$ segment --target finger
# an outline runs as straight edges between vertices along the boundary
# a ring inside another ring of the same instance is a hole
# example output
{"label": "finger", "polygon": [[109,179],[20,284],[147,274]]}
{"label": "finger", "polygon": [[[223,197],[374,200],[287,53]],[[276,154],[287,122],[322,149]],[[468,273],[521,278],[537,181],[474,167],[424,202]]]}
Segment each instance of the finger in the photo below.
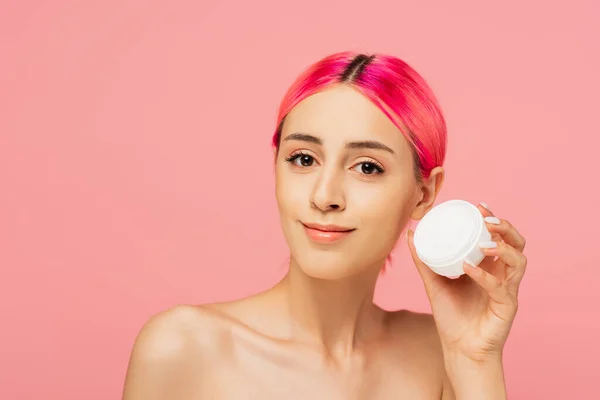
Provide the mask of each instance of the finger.
{"label": "finger", "polygon": [[498,257],[498,259],[507,265],[509,270],[505,274],[507,281],[511,281],[520,282],[525,272],[527,261],[526,256],[506,242],[485,242],[479,244],[485,256],[492,257]]}
{"label": "finger", "polygon": [[[486,203],[480,202],[478,206],[477,207],[479,211],[480,211],[484,218],[495,218],[493,213],[490,209],[488,205]],[[491,234],[491,240],[496,241],[502,240],[502,235],[501,237],[500,233],[494,232],[490,232]]]}
{"label": "finger", "polygon": [[480,211],[484,217],[489,216],[494,216],[494,214],[491,210],[489,206],[485,203],[484,202],[480,202],[477,207]]}
{"label": "finger", "polygon": [[489,231],[492,235],[499,234],[505,242],[509,244],[518,250],[522,252],[524,250],[526,243],[525,239],[509,221],[491,216],[489,216],[484,218],[487,227]]}
{"label": "finger", "polygon": [[478,267],[493,275],[501,281],[505,281],[507,273],[507,267],[505,263],[501,261],[498,261],[498,256],[485,256],[483,260],[479,264],[478,262]]}
{"label": "finger", "polygon": [[433,281],[438,278],[438,275],[434,272],[418,257],[414,244],[414,233],[412,230],[408,230],[407,235],[407,243],[414,263],[417,268],[419,274],[424,282],[426,289],[428,289]]}
{"label": "finger", "polygon": [[477,266],[466,261],[463,266],[464,272],[486,291],[492,300],[498,303],[503,303],[507,302],[508,295],[507,291],[501,281],[492,274]]}

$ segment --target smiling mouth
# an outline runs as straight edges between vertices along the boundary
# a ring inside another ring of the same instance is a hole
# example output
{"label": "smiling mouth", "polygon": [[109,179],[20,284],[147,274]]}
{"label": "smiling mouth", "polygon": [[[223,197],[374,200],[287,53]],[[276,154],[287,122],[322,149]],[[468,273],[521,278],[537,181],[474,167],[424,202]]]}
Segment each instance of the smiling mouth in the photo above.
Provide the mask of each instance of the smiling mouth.
{"label": "smiling mouth", "polygon": [[352,233],[356,229],[342,227],[334,225],[324,225],[316,224],[302,223],[302,224],[307,235],[312,241],[319,243],[331,243],[336,242],[346,237]]}

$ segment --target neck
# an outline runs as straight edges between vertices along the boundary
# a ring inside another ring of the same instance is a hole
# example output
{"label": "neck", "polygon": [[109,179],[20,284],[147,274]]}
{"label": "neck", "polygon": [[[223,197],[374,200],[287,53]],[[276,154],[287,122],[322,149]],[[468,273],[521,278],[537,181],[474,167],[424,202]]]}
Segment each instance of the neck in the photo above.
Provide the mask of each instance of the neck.
{"label": "neck", "polygon": [[330,357],[338,359],[346,359],[351,357],[357,349],[381,334],[386,313],[372,302],[380,269],[385,261],[369,267],[362,272],[352,276],[337,280],[318,279],[305,274],[292,257],[289,272],[278,285],[285,303],[291,323],[291,336],[295,339],[303,341],[320,348]]}

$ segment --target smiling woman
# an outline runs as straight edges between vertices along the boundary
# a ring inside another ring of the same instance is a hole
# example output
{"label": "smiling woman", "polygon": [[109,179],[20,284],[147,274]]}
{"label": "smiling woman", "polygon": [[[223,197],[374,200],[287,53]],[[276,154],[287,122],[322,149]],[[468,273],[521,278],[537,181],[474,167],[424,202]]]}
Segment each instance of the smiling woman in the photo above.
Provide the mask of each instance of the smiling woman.
{"label": "smiling woman", "polygon": [[[178,306],[154,316],[140,331],[132,353],[123,397],[128,400],[208,398],[229,399],[362,399],[505,398],[501,353],[516,311],[516,288],[524,270],[524,240],[506,220],[488,218],[490,231],[498,244],[484,250],[488,258],[480,267],[465,266],[465,275],[453,281],[433,274],[416,258],[409,231],[409,245],[432,306],[433,316],[405,311],[386,312],[372,303],[377,279],[409,219],[421,219],[432,207],[443,183],[446,146],[446,124],[434,95],[420,75],[400,59],[386,55],[367,55],[345,52],[328,56],[307,69],[292,85],[282,100],[272,141],[276,178],[276,196],[282,230],[290,250],[289,271],[280,282],[256,295],[235,301],[194,306]],[[484,216],[494,215],[486,207],[478,206]]]}
{"label": "smiling woman", "polygon": [[[398,126],[357,87],[347,82],[331,84],[314,92],[308,89],[302,96],[295,96],[295,104],[282,120],[286,121],[275,134],[276,180],[276,191],[282,227],[292,254],[292,259],[313,278],[340,279],[360,271],[371,270],[389,256],[408,220],[420,217],[434,198],[443,176],[439,167],[431,178],[431,168],[424,169],[422,165],[430,162],[415,162],[415,151]],[[321,246],[313,240],[309,241],[302,226],[307,224],[336,225],[354,229],[352,235],[344,235],[344,241],[336,241],[335,246]],[[428,155],[434,152],[426,149],[420,152]],[[445,130],[436,136],[445,138]],[[359,79],[362,75],[353,74],[354,79]],[[415,134],[407,132],[407,136],[415,138]],[[363,74],[368,70],[363,64]]]}

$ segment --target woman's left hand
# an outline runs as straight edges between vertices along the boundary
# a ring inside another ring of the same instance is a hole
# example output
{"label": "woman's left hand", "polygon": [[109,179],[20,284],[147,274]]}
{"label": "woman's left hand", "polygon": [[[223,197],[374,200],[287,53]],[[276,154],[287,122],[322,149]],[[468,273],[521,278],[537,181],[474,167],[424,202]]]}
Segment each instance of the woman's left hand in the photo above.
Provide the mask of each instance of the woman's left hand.
{"label": "woman's left hand", "polygon": [[486,257],[476,268],[465,263],[463,267],[466,274],[457,279],[451,279],[436,274],[417,257],[413,242],[413,231],[408,231],[408,243],[413,259],[422,278],[430,303],[445,354],[459,355],[475,361],[481,361],[500,356],[517,312],[519,287],[525,272],[527,260],[523,252],[526,241],[508,221],[494,217],[493,213],[480,204],[478,208],[486,219],[486,225],[492,236],[492,242],[480,244]]}

